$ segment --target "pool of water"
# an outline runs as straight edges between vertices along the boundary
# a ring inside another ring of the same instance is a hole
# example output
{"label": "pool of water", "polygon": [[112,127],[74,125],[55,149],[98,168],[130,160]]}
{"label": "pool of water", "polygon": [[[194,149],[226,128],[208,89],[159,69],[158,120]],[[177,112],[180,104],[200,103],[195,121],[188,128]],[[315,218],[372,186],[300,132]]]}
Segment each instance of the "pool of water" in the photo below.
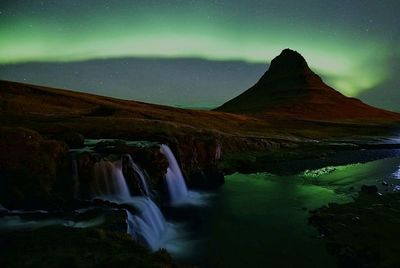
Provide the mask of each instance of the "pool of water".
{"label": "pool of water", "polygon": [[180,212],[167,214],[174,220],[186,224],[185,233],[182,238],[185,242],[182,246],[173,248],[172,254],[183,262],[195,263],[201,267],[335,267],[335,260],[327,252],[323,241],[315,229],[308,225],[309,211],[318,208],[331,202],[343,203],[351,201],[363,184],[377,185],[380,192],[394,191],[396,185],[400,184],[399,175],[400,157],[394,157],[365,163],[352,164],[335,167],[330,166],[315,170],[310,170],[289,176],[279,176],[266,173],[250,174],[235,174],[227,176],[225,185],[205,204],[185,209],[181,208]]}

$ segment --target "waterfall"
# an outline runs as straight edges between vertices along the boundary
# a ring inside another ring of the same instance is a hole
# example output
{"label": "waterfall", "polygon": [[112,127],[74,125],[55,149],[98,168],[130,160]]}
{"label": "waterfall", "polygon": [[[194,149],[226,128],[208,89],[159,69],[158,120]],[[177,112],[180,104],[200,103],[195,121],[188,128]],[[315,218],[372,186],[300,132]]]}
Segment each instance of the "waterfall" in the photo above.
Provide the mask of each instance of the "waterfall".
{"label": "waterfall", "polygon": [[120,201],[126,200],[130,199],[130,195],[129,190],[122,172],[122,169],[120,161],[113,163],[109,161],[101,160],[94,165],[94,171],[95,183],[91,186],[92,194],[95,196],[102,196],[107,197],[113,199],[115,198]]}
{"label": "waterfall", "polygon": [[218,143],[216,148],[215,155],[215,161],[216,161],[220,160],[221,156],[221,145],[219,144]]}
{"label": "waterfall", "polygon": [[147,197],[135,197],[128,203],[133,206],[139,211],[137,215],[134,215],[127,210],[127,232],[136,240],[154,250],[158,249],[160,245],[160,242],[166,230],[166,222],[163,215],[159,209],[151,199]]}
{"label": "waterfall", "polygon": [[160,146],[160,150],[166,157],[169,163],[169,166],[166,173],[165,177],[169,194],[170,200],[172,204],[176,204],[181,202],[185,200],[188,194],[188,192],[186,184],[180,168],[174,155],[171,150],[168,146],[164,144]]}
{"label": "waterfall", "polygon": [[147,181],[147,177],[141,168],[134,162],[129,154],[125,154],[127,155],[124,155],[123,159],[127,159],[128,163],[128,166],[132,168],[133,170],[138,176],[140,180],[140,190],[143,196],[144,195],[149,196],[150,194],[150,188]]}
{"label": "waterfall", "polygon": [[[95,184],[91,187],[93,192],[94,196],[100,196],[107,200],[129,205],[133,207],[137,210],[137,214],[133,214],[126,209],[127,215],[127,231],[134,239],[153,250],[159,249],[160,242],[166,230],[166,221],[160,210],[154,202],[148,197],[132,197],[122,171],[122,162],[120,161],[114,163],[102,160],[95,164],[94,167]],[[138,174],[142,181],[142,185],[146,193],[150,193],[149,192],[145,176],[140,168],[131,160],[132,167]]]}

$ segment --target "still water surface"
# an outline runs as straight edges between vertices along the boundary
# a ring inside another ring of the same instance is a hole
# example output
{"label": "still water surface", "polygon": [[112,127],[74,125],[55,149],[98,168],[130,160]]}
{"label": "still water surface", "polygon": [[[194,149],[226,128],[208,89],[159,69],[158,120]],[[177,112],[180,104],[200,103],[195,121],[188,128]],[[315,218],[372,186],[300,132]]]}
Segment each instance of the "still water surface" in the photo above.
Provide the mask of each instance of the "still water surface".
{"label": "still water surface", "polygon": [[[335,260],[327,253],[323,241],[315,229],[308,225],[309,211],[320,207],[332,202],[342,203],[351,201],[363,184],[377,185],[380,192],[393,191],[396,185],[400,185],[399,156],[365,163],[351,164],[334,167],[330,166],[315,170],[311,170],[288,176],[281,176],[264,173],[250,174],[246,175],[237,173],[226,177],[226,183],[205,205],[189,208],[182,208],[174,213],[169,213],[170,218],[183,218],[188,230],[184,243],[172,249],[174,256],[185,262],[194,262],[203,267],[335,267]],[[387,182],[388,186],[382,185],[383,181]]]}

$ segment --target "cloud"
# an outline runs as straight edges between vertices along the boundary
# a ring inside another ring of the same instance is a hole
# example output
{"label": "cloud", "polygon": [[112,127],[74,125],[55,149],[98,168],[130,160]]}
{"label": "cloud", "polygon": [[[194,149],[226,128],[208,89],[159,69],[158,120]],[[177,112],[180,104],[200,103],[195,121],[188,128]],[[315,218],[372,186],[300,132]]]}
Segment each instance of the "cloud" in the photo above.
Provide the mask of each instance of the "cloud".
{"label": "cloud", "polygon": [[241,61],[213,61],[193,58],[185,59],[139,58],[120,58],[116,59],[95,60],[63,63],[31,63],[7,65],[0,65],[0,79],[30,83],[70,89],[115,97],[169,105],[177,105],[194,107],[215,106],[219,105],[244,91],[255,83],[268,67],[264,64],[252,64]]}
{"label": "cloud", "polygon": [[400,112],[399,99],[400,101],[400,80],[398,75],[400,74],[400,55],[391,57],[389,62],[390,70],[390,74],[388,78],[380,84],[366,91],[360,93],[357,97],[367,103],[371,105],[390,110]]}

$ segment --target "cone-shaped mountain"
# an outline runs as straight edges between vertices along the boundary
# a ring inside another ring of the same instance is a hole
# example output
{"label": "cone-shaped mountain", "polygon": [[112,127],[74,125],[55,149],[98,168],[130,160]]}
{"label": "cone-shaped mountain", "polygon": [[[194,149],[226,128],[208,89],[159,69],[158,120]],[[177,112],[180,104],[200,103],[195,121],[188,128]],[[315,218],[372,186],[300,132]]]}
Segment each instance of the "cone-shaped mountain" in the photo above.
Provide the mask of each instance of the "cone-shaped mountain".
{"label": "cone-shaped mountain", "polygon": [[359,100],[354,98],[348,98],[324,83],[320,77],[311,70],[302,55],[295,51],[288,49],[284,49],[281,54],[272,60],[269,68],[266,72],[254,86],[216,109],[216,110],[233,113],[255,114],[278,113],[284,115],[290,115],[302,118],[327,119],[380,118],[388,118],[399,117],[398,114],[372,107],[363,103]]}

